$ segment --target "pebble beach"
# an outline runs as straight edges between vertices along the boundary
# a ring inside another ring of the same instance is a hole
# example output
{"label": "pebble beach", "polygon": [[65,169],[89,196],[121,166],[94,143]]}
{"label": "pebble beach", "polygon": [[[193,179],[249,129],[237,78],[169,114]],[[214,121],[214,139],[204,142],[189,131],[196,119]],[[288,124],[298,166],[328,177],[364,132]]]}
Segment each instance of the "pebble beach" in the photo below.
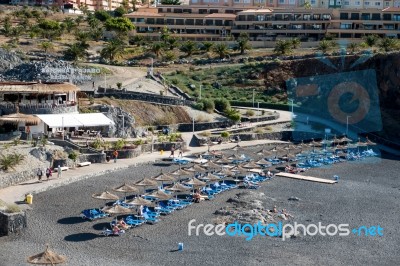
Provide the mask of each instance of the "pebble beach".
{"label": "pebble beach", "polygon": [[[26,261],[28,256],[42,252],[48,243],[52,250],[67,257],[67,265],[202,265],[207,264],[228,265],[398,265],[400,237],[398,233],[400,204],[400,166],[397,158],[384,156],[380,158],[368,158],[360,162],[346,162],[321,168],[310,169],[305,175],[330,179],[335,175],[340,175],[339,183],[333,185],[276,177],[262,183],[260,188],[251,191],[260,195],[263,207],[270,210],[274,205],[281,209],[285,208],[294,217],[285,222],[295,223],[349,224],[350,228],[362,226],[379,226],[383,228],[383,236],[350,235],[346,236],[306,236],[300,235],[283,241],[281,237],[257,236],[247,242],[243,236],[225,236],[188,235],[188,222],[195,218],[195,224],[213,223],[216,217],[215,211],[225,206],[229,206],[228,200],[249,189],[234,189],[217,195],[215,199],[196,204],[162,217],[159,223],[152,225],[147,224],[130,230],[120,237],[105,237],[100,235],[102,229],[108,225],[112,218],[108,218],[91,222],[82,220],[79,215],[83,209],[102,207],[105,202],[91,198],[91,194],[108,190],[125,182],[132,183],[142,178],[147,177],[177,169],[175,165],[170,165],[160,162],[133,167],[105,175],[98,176],[57,188],[35,195],[33,209],[28,212],[28,230],[16,236],[0,238],[0,265],[28,265]],[[248,148],[243,152],[250,155],[259,148]],[[184,243],[183,251],[178,251],[178,243]],[[294,197],[299,200],[287,200]]]}

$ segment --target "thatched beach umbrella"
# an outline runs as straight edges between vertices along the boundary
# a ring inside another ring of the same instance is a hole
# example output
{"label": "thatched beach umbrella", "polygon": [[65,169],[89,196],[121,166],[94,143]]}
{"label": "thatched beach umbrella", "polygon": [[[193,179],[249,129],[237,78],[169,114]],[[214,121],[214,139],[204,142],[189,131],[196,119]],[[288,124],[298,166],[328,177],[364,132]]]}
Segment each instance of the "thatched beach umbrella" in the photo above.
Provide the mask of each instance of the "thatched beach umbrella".
{"label": "thatched beach umbrella", "polygon": [[235,176],[235,173],[227,169],[224,169],[218,172],[217,173],[217,174],[227,176]]}
{"label": "thatched beach umbrella", "polygon": [[187,171],[194,172],[204,172],[208,171],[204,168],[196,164],[192,166],[192,167],[184,169]]}
{"label": "thatched beach umbrella", "polygon": [[37,117],[36,116],[19,113],[16,113],[8,115],[0,116],[0,125],[7,124],[17,124],[21,122],[25,123],[27,125],[36,125],[40,123],[40,119]]}
{"label": "thatched beach umbrella", "polygon": [[346,137],[342,137],[341,139],[340,137],[340,141],[341,143],[346,142],[353,142],[353,140]]}
{"label": "thatched beach umbrella", "polygon": [[269,165],[272,165],[272,163],[264,159],[261,159],[257,161],[256,164],[262,165],[266,166],[265,165],[271,166]]}
{"label": "thatched beach umbrella", "polygon": [[196,178],[193,178],[188,181],[183,184],[192,185],[194,189],[196,187],[201,187],[206,185],[206,183],[201,181],[200,180]]}
{"label": "thatched beach umbrella", "polygon": [[144,190],[145,191],[146,191],[146,187],[157,186],[157,181],[153,180],[149,178],[144,178],[134,184],[137,186],[143,186]]}
{"label": "thatched beach umbrella", "polygon": [[125,201],[126,204],[138,206],[142,205],[143,206],[153,207],[156,205],[151,201],[147,200],[141,197],[137,197],[131,200]]}
{"label": "thatched beach umbrella", "polygon": [[225,157],[223,157],[221,158],[216,161],[215,162],[219,164],[227,164],[231,163],[231,160],[230,160]]}
{"label": "thatched beach umbrella", "polygon": [[159,200],[168,200],[172,198],[172,195],[170,194],[165,193],[164,191],[159,190],[155,192],[154,191],[151,195],[150,193],[149,196],[153,197]]}
{"label": "thatched beach umbrella", "polygon": [[169,191],[181,192],[190,191],[191,189],[192,188],[183,185],[179,183],[175,183],[174,185],[166,188],[165,189]]}
{"label": "thatched beach umbrella", "polygon": [[107,206],[103,208],[102,207],[102,212],[103,211],[109,214],[114,215],[119,215],[128,214],[132,213],[132,210],[128,208],[120,206],[121,205],[115,205],[113,206]]}
{"label": "thatched beach umbrella", "polygon": [[209,168],[213,169],[216,169],[221,167],[221,166],[217,164],[212,161],[208,161],[208,162],[201,165],[201,167],[206,167],[204,168],[211,169]]}
{"label": "thatched beach umbrella", "polygon": [[220,181],[221,179],[221,178],[213,174],[211,174],[209,173],[206,177],[208,180],[208,182]]}
{"label": "thatched beach umbrella", "polygon": [[92,194],[92,198],[104,200],[118,200],[119,198],[118,196],[111,193],[107,191],[104,191],[106,192]]}
{"label": "thatched beach umbrella", "polygon": [[125,183],[125,184],[122,185],[117,187],[113,188],[114,191],[119,192],[125,193],[125,197],[126,199],[126,194],[129,193],[135,193],[135,194],[139,193],[139,189],[133,186],[131,186]]}
{"label": "thatched beach umbrella", "polygon": [[28,259],[27,261],[32,264],[50,265],[61,264],[66,262],[66,257],[58,254],[50,250],[48,246],[47,246],[45,251],[41,253],[28,257]]}
{"label": "thatched beach umbrella", "polygon": [[161,172],[160,174],[152,178],[157,181],[161,181],[162,182],[162,186],[163,186],[163,182],[176,182],[176,178],[170,175],[166,174],[165,174]]}
{"label": "thatched beach umbrella", "polygon": [[188,176],[192,174],[192,173],[183,169],[179,169],[175,171],[170,173],[171,175],[178,176],[179,181],[181,178],[181,176]]}
{"label": "thatched beach umbrella", "polygon": [[254,168],[260,168],[260,165],[253,162],[249,162],[251,163],[248,163],[242,166],[245,168],[251,169]]}

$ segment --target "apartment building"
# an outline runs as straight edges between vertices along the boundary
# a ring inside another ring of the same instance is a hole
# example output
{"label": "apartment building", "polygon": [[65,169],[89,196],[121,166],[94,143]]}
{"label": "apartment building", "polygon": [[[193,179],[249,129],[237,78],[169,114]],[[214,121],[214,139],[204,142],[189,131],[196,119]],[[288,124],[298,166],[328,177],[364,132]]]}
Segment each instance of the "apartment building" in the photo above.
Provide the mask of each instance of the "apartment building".
{"label": "apartment building", "polygon": [[75,8],[78,9],[82,4],[86,5],[89,9],[93,11],[98,10],[113,10],[121,5],[123,0],[10,0],[9,4],[18,5],[43,6],[58,6],[62,8],[69,9]]}
{"label": "apartment building", "polygon": [[[166,26],[171,30],[172,34],[184,40],[190,39],[200,41],[206,40],[217,41],[231,40],[238,37],[242,31],[248,33],[251,41],[274,41],[278,39],[298,38],[304,41],[319,41],[328,33],[339,38],[361,38],[367,34],[376,34],[383,37],[400,37],[400,7],[392,7],[398,4],[397,1],[379,1],[384,6],[388,2],[390,7],[384,8],[316,8],[307,9],[303,8],[285,8],[260,6],[253,6],[257,0],[252,0],[247,7],[234,2],[240,0],[213,0],[214,2],[206,2],[211,0],[191,0],[191,5],[170,6],[164,5],[149,8],[144,7],[135,12],[126,15],[136,26],[136,34],[143,35],[154,40],[159,40],[161,30]],[[332,3],[319,0],[318,4],[334,5],[339,2]],[[274,5],[279,5],[279,0],[272,0]],[[352,5],[358,1],[350,0]],[[196,6],[192,1],[199,1]]]}

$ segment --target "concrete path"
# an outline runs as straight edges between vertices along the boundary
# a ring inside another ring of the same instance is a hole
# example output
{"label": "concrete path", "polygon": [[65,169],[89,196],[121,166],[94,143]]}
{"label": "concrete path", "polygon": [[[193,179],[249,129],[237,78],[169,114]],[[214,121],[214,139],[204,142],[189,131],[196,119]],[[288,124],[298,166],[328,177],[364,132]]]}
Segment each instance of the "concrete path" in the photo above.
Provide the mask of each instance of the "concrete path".
{"label": "concrete path", "polygon": [[[39,182],[35,179],[17,185],[2,189],[0,189],[0,199],[7,203],[21,203],[24,199],[25,195],[32,192],[33,194],[45,191],[49,189],[66,185],[81,180],[93,177],[99,175],[109,173],[113,171],[123,169],[140,164],[151,163],[164,158],[168,158],[170,152],[165,152],[161,155],[158,151],[157,153],[150,153],[141,155],[138,157],[130,159],[119,159],[116,164],[112,161],[102,164],[93,164],[89,166],[80,168],[70,169],[67,171],[62,172],[61,178],[57,178],[57,173],[53,174],[53,178],[48,181]],[[282,141],[260,140],[241,142],[240,145],[244,147],[247,146],[261,145],[269,143],[277,143]],[[202,146],[200,147],[189,147],[190,151],[184,154],[185,156],[196,153],[205,152],[209,148],[206,146]],[[224,143],[220,145],[213,146],[213,149],[217,150],[226,149],[231,149],[238,144],[236,143]],[[29,208],[29,205],[20,205],[24,207]]]}

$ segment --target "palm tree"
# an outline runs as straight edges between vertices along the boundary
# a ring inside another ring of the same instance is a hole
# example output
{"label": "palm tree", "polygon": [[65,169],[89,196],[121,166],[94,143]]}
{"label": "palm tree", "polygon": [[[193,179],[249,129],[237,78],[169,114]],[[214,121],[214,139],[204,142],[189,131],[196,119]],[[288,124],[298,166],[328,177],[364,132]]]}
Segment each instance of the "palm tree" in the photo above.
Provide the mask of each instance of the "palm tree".
{"label": "palm tree", "polygon": [[39,47],[43,49],[44,53],[46,53],[50,50],[53,50],[54,48],[54,46],[52,42],[45,41],[41,43],[40,42]]}
{"label": "palm tree", "polygon": [[301,44],[301,43],[300,39],[296,38],[294,38],[291,40],[292,44],[292,48],[295,49],[299,48]]}
{"label": "palm tree", "polygon": [[116,59],[118,58],[125,53],[125,46],[123,42],[121,40],[117,39],[113,39],[107,43],[105,47],[101,50],[100,55],[100,56],[104,58],[108,58],[110,62],[112,62]]}
{"label": "palm tree", "polygon": [[202,43],[202,49],[207,52],[210,52],[212,49],[214,44],[211,42],[206,42],[208,41]]}
{"label": "palm tree", "polygon": [[189,58],[197,49],[196,43],[195,43],[192,41],[187,41],[181,45],[180,50],[185,53],[186,53],[186,54]]}
{"label": "palm tree", "polygon": [[95,40],[97,42],[102,38],[103,34],[103,29],[100,27],[96,28],[92,28],[92,31],[91,29],[90,34],[93,40]]}
{"label": "palm tree", "polygon": [[178,38],[174,37],[169,37],[171,38],[168,38],[167,42],[167,46],[168,46],[170,50],[172,50],[176,47],[178,46]]}
{"label": "palm tree", "polygon": [[247,50],[251,48],[251,46],[249,42],[249,36],[247,32],[242,32],[238,38],[237,40],[237,44],[240,50],[240,54],[244,55],[245,50]]}
{"label": "palm tree", "polygon": [[69,17],[68,17],[63,20],[63,25],[64,25],[67,32],[70,33],[72,29],[73,29],[77,26],[76,25],[73,19]]}
{"label": "palm tree", "polygon": [[321,51],[323,52],[321,53],[326,53],[330,47],[332,47],[331,43],[329,42],[331,41],[323,40],[321,41],[320,41],[318,46],[317,49]]}
{"label": "palm tree", "polygon": [[280,40],[279,39],[276,43],[274,50],[274,54],[275,53],[278,55],[284,55],[288,54],[292,52],[292,41]]}
{"label": "palm tree", "polygon": [[167,27],[165,26],[162,30],[160,34],[160,38],[162,42],[163,41],[166,46],[168,40],[170,37],[170,33]]}
{"label": "palm tree", "polygon": [[89,46],[87,43],[77,42],[78,43],[70,44],[68,49],[64,51],[64,57],[68,60],[72,60],[75,62],[79,61],[80,59],[84,59],[87,55],[87,50]]}
{"label": "palm tree", "polygon": [[368,35],[364,36],[364,42],[366,46],[371,48],[377,44],[379,38],[380,37],[374,34],[370,34],[372,35]]}
{"label": "palm tree", "polygon": [[351,43],[350,43],[348,47],[351,51],[352,53],[356,53],[354,52],[358,49],[359,45],[358,43],[353,42]]}
{"label": "palm tree", "polygon": [[163,50],[163,47],[162,43],[156,42],[157,43],[153,43],[149,50],[154,53],[157,58],[161,55]]}
{"label": "palm tree", "polygon": [[311,9],[312,7],[311,3],[309,1],[305,1],[303,5],[304,8],[307,9]]}
{"label": "palm tree", "polygon": [[221,59],[225,58],[229,53],[227,44],[225,43],[219,43],[215,45],[213,50],[219,57]]}
{"label": "palm tree", "polygon": [[397,48],[399,45],[398,41],[395,39],[390,38],[386,37],[382,39],[381,39],[378,45],[383,51],[388,52],[393,50]]}
{"label": "palm tree", "polygon": [[75,39],[80,42],[87,42],[89,40],[90,36],[90,32],[86,31],[82,31],[79,30],[75,31]]}

